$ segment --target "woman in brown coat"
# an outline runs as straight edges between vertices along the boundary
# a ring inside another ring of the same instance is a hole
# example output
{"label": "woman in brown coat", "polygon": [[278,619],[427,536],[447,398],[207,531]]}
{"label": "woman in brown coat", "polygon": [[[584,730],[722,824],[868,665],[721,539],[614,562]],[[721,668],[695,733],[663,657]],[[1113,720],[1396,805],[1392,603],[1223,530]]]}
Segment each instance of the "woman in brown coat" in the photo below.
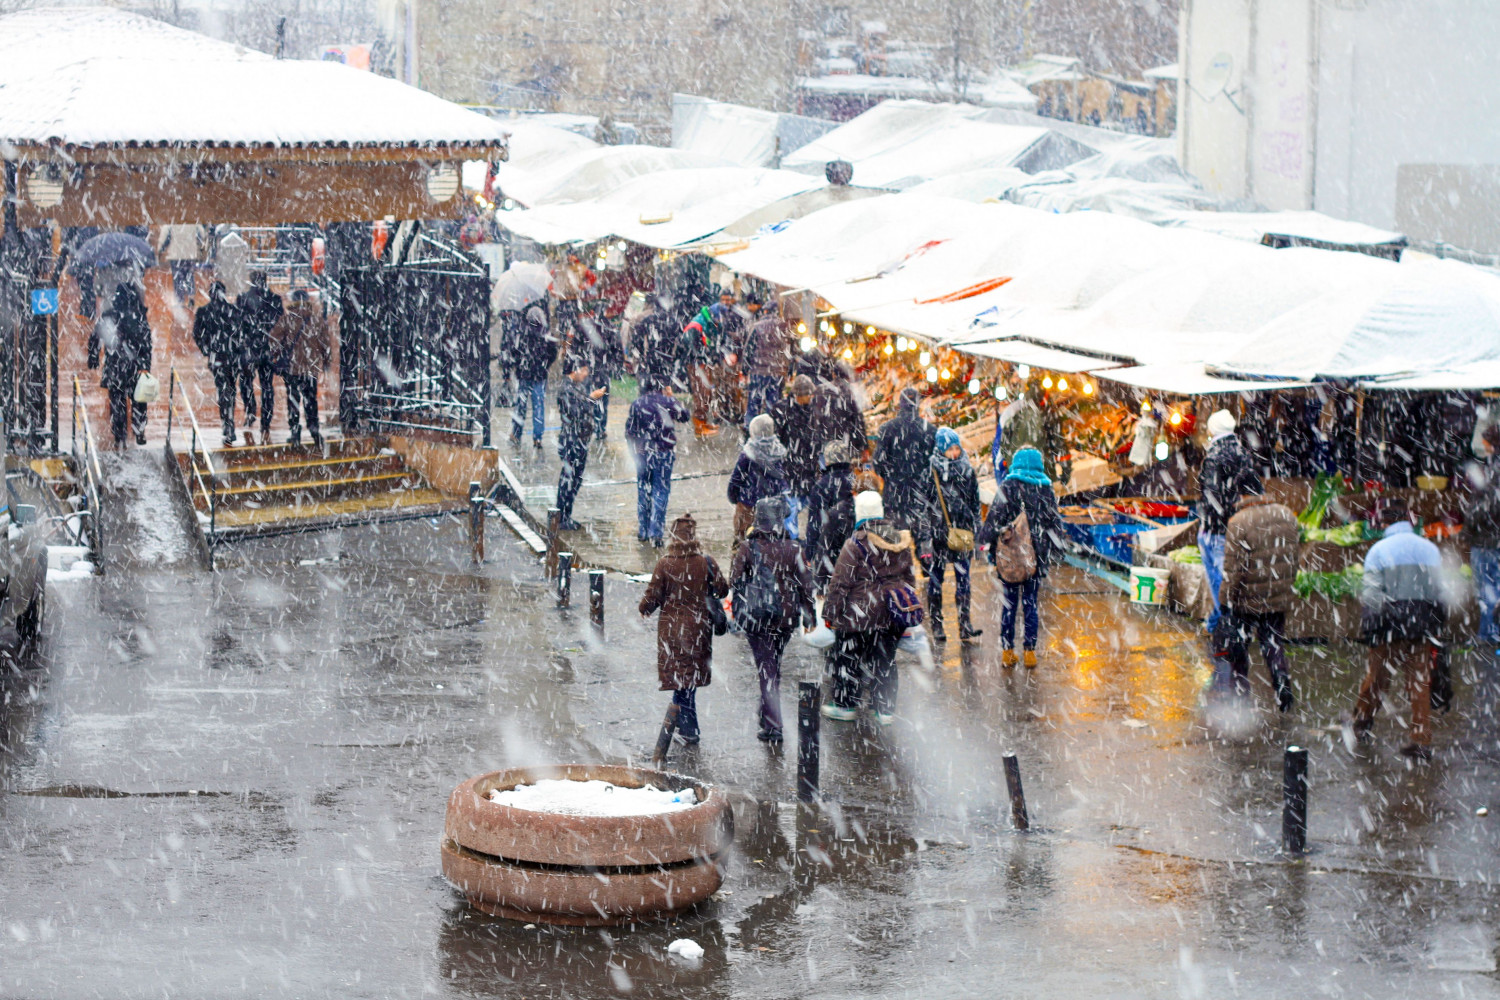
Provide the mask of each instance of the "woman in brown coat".
{"label": "woman in brown coat", "polygon": [[728,586],[716,562],[703,552],[696,538],[696,523],[690,515],[682,515],[671,526],[666,554],[658,561],[638,609],[643,618],[660,610],[658,625],[658,670],[661,689],[674,691],[672,702],[679,706],[678,733],[683,742],[694,744],[700,739],[696,708],[696,688],[710,684],[713,629],[707,606],[709,596],[718,601],[728,594]]}

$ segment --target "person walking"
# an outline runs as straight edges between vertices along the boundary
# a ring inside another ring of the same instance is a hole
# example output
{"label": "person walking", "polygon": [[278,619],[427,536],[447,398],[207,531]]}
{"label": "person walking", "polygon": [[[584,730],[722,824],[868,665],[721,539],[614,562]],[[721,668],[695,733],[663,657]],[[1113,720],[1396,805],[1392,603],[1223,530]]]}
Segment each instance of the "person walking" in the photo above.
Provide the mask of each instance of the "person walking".
{"label": "person walking", "polygon": [[688,513],[674,520],[666,553],[657,563],[637,610],[645,618],[660,611],[657,632],[657,665],[661,690],[673,692],[672,701],[678,708],[677,735],[686,744],[697,744],[701,738],[696,705],[696,689],[710,685],[713,629],[707,601],[724,599],[729,589],[715,560],[704,553],[696,537],[696,522]]}
{"label": "person walking", "polygon": [[115,287],[110,307],[104,311],[91,333],[87,347],[89,369],[99,367],[99,350],[104,349],[101,385],[107,390],[112,438],[116,449],[124,449],[130,425],[134,424],[136,444],[146,444],[147,403],[134,398],[138,382],[152,368],[153,338],[143,294],[137,277],[120,281]]}
{"label": "person walking", "polygon": [[696,434],[702,438],[719,433],[718,424],[726,420],[738,421],[731,413],[735,408],[733,398],[737,385],[737,377],[727,355],[733,352],[725,336],[723,321],[734,311],[721,303],[702,307],[683,328],[683,355],[690,371],[693,401],[693,420]]}
{"label": "person walking", "polygon": [[897,415],[879,429],[874,455],[874,470],[884,483],[882,494],[885,516],[901,529],[913,530],[920,526],[923,514],[922,489],[930,467],[929,460],[935,444],[935,429],[920,415],[920,392],[915,387],[907,387],[900,393]]}
{"label": "person walking", "polygon": [[560,513],[560,530],[575,531],[581,527],[572,514],[588,455],[588,447],[597,427],[597,411],[607,390],[593,377],[587,352],[570,350],[564,361],[564,379],[558,394],[560,421],[558,452],[561,463],[557,491],[557,506]]}
{"label": "person walking", "polygon": [[1299,559],[1300,527],[1292,510],[1262,495],[1242,496],[1227,526],[1223,577],[1219,597],[1225,618],[1220,627],[1224,637],[1223,652],[1229,662],[1237,695],[1248,693],[1249,654],[1247,648],[1252,636],[1258,641],[1276,692],[1279,710],[1287,713],[1295,703],[1285,653],[1285,615],[1290,608]]}
{"label": "person walking", "polygon": [[195,311],[192,334],[194,342],[206,360],[215,383],[224,447],[233,446],[236,442],[235,404],[238,384],[244,364],[243,325],[236,306],[228,301],[223,283],[215,281],[210,288],[208,302]]}
{"label": "person walking", "polygon": [[755,506],[753,527],[732,560],[730,579],[735,621],[746,634],[756,666],[760,690],[758,740],[780,744],[784,740],[780,699],[781,657],[797,624],[809,629],[815,624],[811,580],[798,544],[786,535],[787,505],[783,498],[773,497],[760,500]]}
{"label": "person walking", "polygon": [[158,248],[169,265],[172,276],[174,294],[180,304],[191,306],[195,296],[195,275],[203,260],[207,239],[207,230],[200,224],[176,224],[161,227]]}
{"label": "person walking", "polygon": [[1236,420],[1227,410],[1219,409],[1209,416],[1208,425],[1211,441],[1200,469],[1199,480],[1200,501],[1198,506],[1199,526],[1198,540],[1213,602],[1213,607],[1205,626],[1211,636],[1218,624],[1221,613],[1218,595],[1222,584],[1224,560],[1224,542],[1228,522],[1241,495],[1263,493],[1260,479],[1253,470],[1251,458],[1244,450],[1235,432]]}
{"label": "person walking", "polygon": [[1404,671],[1411,708],[1411,724],[1401,754],[1418,759],[1430,759],[1432,664],[1446,618],[1441,582],[1441,556],[1435,544],[1415,533],[1404,497],[1387,498],[1377,520],[1384,532],[1366,554],[1361,599],[1361,634],[1368,645],[1367,668],[1357,696],[1351,728],[1357,737],[1366,739],[1390,676]]}
{"label": "person walking", "polygon": [[804,374],[793,379],[790,396],[778,400],[773,404],[770,415],[775,425],[778,439],[785,446],[787,454],[785,465],[790,494],[795,504],[790,516],[795,519],[799,511],[806,508],[819,472],[819,459],[824,441],[818,439],[813,406],[815,387],[813,380]]}
{"label": "person walking", "polygon": [[837,358],[829,365],[826,378],[817,381],[812,401],[814,437],[823,444],[836,440],[845,441],[857,456],[868,446],[868,435],[862,405],[858,402],[853,380],[853,370],[847,362]]}
{"label": "person walking", "polygon": [[760,310],[758,299],[751,295],[747,300],[747,308],[754,306],[758,315],[746,332],[740,360],[741,371],[746,378],[746,425],[758,415],[770,412],[772,407],[780,398],[790,365],[792,342],[788,321],[773,310]]}
{"label": "person walking", "polygon": [[941,426],[936,432],[928,478],[923,482],[922,495],[924,509],[920,549],[927,574],[929,632],[937,643],[946,642],[942,590],[948,564],[953,565],[960,640],[966,642],[976,640],[983,632],[973,627],[971,620],[971,581],[970,568],[974,534],[980,525],[980,505],[977,476],[963,449],[957,431]]}
{"label": "person walking", "polygon": [[815,593],[823,593],[832,574],[836,560],[854,527],[854,507],[855,485],[852,470],[853,455],[846,442],[835,440],[827,443],[823,450],[824,469],[813,489],[809,502],[807,524],[804,541],[804,552],[809,565]]}
{"label": "person walking", "polygon": [[642,392],[632,403],[627,416],[625,436],[636,461],[638,540],[662,548],[666,513],[670,496],[672,472],[675,460],[676,432],[674,424],[687,421],[690,416],[686,406],[674,398],[670,386],[658,381],[661,376],[652,376],[642,383]]}
{"label": "person walking", "polygon": [[895,666],[896,647],[906,626],[893,616],[889,598],[892,588],[915,589],[911,533],[886,520],[881,495],[868,491],[855,496],[855,531],[843,546],[830,579],[823,609],[823,619],[837,635],[831,658],[832,678],[831,699],[820,708],[823,716],[836,721],[853,721],[867,683],[876,723],[887,727],[893,722],[898,692],[898,678]]}
{"label": "person walking", "polygon": [[312,302],[304,289],[298,289],[292,293],[292,300],[281,319],[272,327],[268,337],[275,368],[282,376],[286,394],[289,430],[288,445],[300,446],[302,425],[305,420],[314,447],[320,449],[324,446],[319,423],[317,393],[318,379],[331,358],[331,344],[327,327],[318,305]]}
{"label": "person walking", "polygon": [[977,549],[991,548],[991,562],[995,561],[1002,532],[1025,513],[1036,568],[1030,579],[1017,583],[1002,581],[1003,595],[1001,630],[1002,666],[1015,667],[1019,661],[1014,650],[1017,630],[1017,611],[1021,610],[1023,621],[1023,663],[1029,670],[1037,666],[1036,650],[1040,631],[1039,590],[1041,581],[1047,574],[1064,531],[1052,482],[1045,473],[1043,457],[1037,449],[1028,447],[1016,452],[975,541]]}
{"label": "person walking", "polygon": [[1044,407],[1038,388],[1028,383],[1015,401],[1003,407],[997,417],[996,445],[992,452],[992,459],[998,459],[994,466],[996,470],[1008,467],[1015,453],[1025,447],[1032,447],[1042,454],[1045,472],[1050,479],[1067,483],[1071,472],[1071,463],[1059,464],[1058,457],[1064,447],[1055,411],[1052,407]]}
{"label": "person walking", "polygon": [[1469,544],[1470,562],[1479,604],[1479,624],[1477,641],[1494,651],[1500,644],[1500,629],[1497,625],[1495,609],[1500,600],[1500,424],[1491,424],[1483,430],[1482,441],[1491,449],[1483,465],[1472,469],[1468,476],[1469,492],[1462,503],[1463,529]]}
{"label": "person walking", "polygon": [[539,305],[532,305],[522,311],[514,326],[512,366],[517,382],[517,387],[512,414],[511,442],[518,445],[522,438],[528,407],[531,413],[533,448],[540,451],[545,427],[545,400],[547,375],[558,354],[558,340],[551,335],[545,310]]}
{"label": "person walking", "polygon": [[754,507],[762,498],[787,495],[788,487],[785,471],[786,447],[775,437],[775,424],[770,416],[762,414],[750,423],[750,437],[743,447],[730,476],[727,491],[728,500],[735,505],[732,551],[737,551],[752,523]]}
{"label": "person walking", "polygon": [[[238,297],[236,304],[242,326],[243,368],[239,381],[245,407],[247,433],[255,425],[258,414],[261,444],[269,444],[275,403],[274,368],[269,337],[270,332],[285,313],[285,307],[280,296],[269,288],[265,271],[257,269],[250,272],[248,289]],[[258,401],[256,389],[257,379],[259,383]]]}
{"label": "person walking", "polygon": [[682,338],[670,310],[654,295],[645,295],[644,300],[645,313],[631,324],[628,355],[632,359],[638,381],[644,384],[649,382],[663,389],[672,386],[678,363],[678,352]]}

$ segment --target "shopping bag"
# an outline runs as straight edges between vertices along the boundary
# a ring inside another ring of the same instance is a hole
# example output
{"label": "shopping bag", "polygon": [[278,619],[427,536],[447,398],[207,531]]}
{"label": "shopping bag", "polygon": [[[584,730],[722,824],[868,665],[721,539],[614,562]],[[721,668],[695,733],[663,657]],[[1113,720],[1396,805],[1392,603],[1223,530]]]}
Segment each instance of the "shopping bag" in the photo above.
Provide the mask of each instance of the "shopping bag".
{"label": "shopping bag", "polygon": [[140,403],[148,403],[155,402],[160,396],[160,385],[158,380],[148,372],[142,372],[138,377],[133,393],[134,401]]}
{"label": "shopping bag", "polygon": [[820,599],[816,604],[815,609],[816,627],[810,631],[802,631],[798,632],[804,642],[816,649],[826,649],[832,646],[836,640],[835,634],[822,618],[823,603]]}

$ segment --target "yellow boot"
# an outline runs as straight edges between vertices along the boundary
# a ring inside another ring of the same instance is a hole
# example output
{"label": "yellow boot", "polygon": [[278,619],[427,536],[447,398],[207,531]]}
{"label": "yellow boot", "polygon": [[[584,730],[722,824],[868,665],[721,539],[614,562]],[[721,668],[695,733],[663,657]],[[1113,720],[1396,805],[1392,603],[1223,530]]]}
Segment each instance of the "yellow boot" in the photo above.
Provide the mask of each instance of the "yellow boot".
{"label": "yellow boot", "polygon": [[1028,669],[1034,669],[1037,665],[1037,658],[1034,650],[1024,650],[1024,666]]}
{"label": "yellow boot", "polygon": [[1001,657],[1001,663],[1003,668],[1014,668],[1018,663],[1018,658],[1015,652],[1011,649],[1003,649]]}

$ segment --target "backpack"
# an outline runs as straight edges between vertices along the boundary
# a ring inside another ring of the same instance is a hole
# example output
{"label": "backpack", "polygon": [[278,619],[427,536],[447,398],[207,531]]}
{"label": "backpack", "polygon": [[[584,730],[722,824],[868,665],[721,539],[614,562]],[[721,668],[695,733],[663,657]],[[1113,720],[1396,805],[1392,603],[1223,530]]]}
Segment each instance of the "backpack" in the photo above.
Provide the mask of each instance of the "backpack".
{"label": "backpack", "polygon": [[1017,518],[999,531],[995,544],[995,562],[998,574],[1005,583],[1017,584],[1026,582],[1036,574],[1037,565],[1027,516],[1024,506]]}
{"label": "backpack", "polygon": [[[896,583],[885,586],[882,596],[893,627],[898,626],[904,630],[914,628],[922,624],[925,613],[914,587],[904,583]],[[871,555],[868,545],[860,540],[867,561]]]}
{"label": "backpack", "polygon": [[748,542],[750,571],[746,580],[736,587],[733,598],[733,616],[737,625],[745,631],[755,633],[771,631],[782,623],[783,611],[781,596],[773,568],[763,559],[755,542]]}

